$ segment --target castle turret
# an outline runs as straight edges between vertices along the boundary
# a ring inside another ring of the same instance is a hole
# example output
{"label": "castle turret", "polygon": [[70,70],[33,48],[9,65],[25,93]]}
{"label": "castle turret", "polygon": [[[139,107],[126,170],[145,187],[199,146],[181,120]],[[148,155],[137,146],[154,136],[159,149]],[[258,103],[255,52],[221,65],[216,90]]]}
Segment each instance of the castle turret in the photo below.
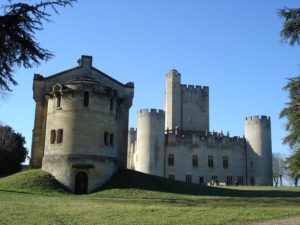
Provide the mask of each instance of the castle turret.
{"label": "castle turret", "polygon": [[177,127],[182,128],[182,122],[181,95],[181,75],[177,71],[173,69],[167,74],[166,79],[165,103],[165,108],[166,120],[165,129],[173,130]]}
{"label": "castle turret", "polygon": [[167,130],[173,130],[196,131],[200,131],[204,132],[209,130],[209,88],[206,86],[198,86],[181,84],[181,75],[175,70],[171,70],[167,75],[166,81],[165,102],[166,121],[165,128]]}
{"label": "castle turret", "polygon": [[78,66],[51,76],[43,77],[40,75],[35,75],[33,88],[36,105],[35,121],[32,142],[32,155],[30,163],[32,168],[41,168],[50,173],[61,183],[71,190],[78,194],[90,192],[98,188],[108,180],[112,175],[116,171],[120,168],[126,168],[127,159],[128,119],[129,109],[131,105],[134,92],[134,83],[123,84],[93,67],[91,56],[82,56]]}
{"label": "castle turret", "polygon": [[254,116],[252,117],[247,117],[245,121],[245,135],[247,142],[248,161],[249,175],[252,184],[257,185],[272,185],[272,157],[271,134],[271,124],[270,117],[264,116],[258,117],[260,116]]}
{"label": "castle turret", "polygon": [[151,109],[150,111],[147,109],[143,109],[138,112],[137,135],[137,148],[135,160],[135,170],[145,173],[160,176],[164,176],[164,157],[165,137],[164,126],[165,122],[164,115],[164,111],[162,110]]}

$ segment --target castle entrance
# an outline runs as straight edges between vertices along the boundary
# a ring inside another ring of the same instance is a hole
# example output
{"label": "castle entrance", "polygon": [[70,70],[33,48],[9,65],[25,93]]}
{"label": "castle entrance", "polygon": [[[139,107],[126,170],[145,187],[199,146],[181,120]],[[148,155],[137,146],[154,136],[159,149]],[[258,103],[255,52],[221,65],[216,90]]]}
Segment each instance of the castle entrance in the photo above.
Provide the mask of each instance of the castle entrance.
{"label": "castle entrance", "polygon": [[75,179],[75,194],[87,194],[88,186],[88,175],[84,172],[80,172],[76,174]]}

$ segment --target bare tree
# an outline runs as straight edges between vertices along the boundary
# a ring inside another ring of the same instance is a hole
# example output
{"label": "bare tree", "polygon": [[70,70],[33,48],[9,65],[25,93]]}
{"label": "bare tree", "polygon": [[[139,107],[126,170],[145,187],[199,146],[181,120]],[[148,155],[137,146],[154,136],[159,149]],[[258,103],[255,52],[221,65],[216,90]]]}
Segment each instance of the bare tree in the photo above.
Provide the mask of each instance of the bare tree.
{"label": "bare tree", "polygon": [[274,181],[276,188],[278,185],[283,186],[283,177],[285,174],[285,157],[282,155],[278,153],[274,153],[272,156],[272,161],[273,177],[273,181]]}

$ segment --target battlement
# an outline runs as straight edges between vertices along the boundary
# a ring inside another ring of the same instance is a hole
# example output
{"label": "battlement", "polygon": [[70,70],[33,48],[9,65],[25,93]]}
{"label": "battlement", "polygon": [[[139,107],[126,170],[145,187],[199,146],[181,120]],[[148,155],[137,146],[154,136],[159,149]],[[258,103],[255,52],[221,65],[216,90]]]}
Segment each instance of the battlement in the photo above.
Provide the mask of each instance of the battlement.
{"label": "battlement", "polygon": [[271,117],[270,119],[270,116],[260,115],[262,116],[256,115],[254,116],[249,116],[244,119],[247,121],[270,121]]}
{"label": "battlement", "polygon": [[207,86],[201,86],[195,85],[197,86],[193,85],[181,84],[181,89],[184,91],[194,91],[203,92],[207,92],[209,91],[209,87]]}
{"label": "battlement", "polygon": [[138,116],[164,116],[165,112],[163,110],[159,109],[142,109],[138,111]]}
{"label": "battlement", "polygon": [[192,148],[202,146],[206,146],[209,148],[214,148],[243,147],[245,143],[245,138],[243,137],[236,136],[230,137],[229,134],[225,135],[221,132],[220,133],[216,132],[203,132],[199,133],[188,133],[177,135],[174,133],[166,133],[167,146],[179,146],[184,145],[188,147],[189,146]]}

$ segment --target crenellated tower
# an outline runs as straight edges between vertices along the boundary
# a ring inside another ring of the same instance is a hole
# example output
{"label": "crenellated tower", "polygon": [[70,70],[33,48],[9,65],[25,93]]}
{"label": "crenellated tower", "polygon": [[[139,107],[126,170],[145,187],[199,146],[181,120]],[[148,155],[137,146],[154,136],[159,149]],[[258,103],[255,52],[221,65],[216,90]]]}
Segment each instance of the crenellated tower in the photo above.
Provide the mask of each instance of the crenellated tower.
{"label": "crenellated tower", "polygon": [[165,101],[165,129],[168,130],[173,130],[177,127],[182,128],[182,123],[181,92],[181,74],[176,71],[178,70],[172,69],[166,76],[166,80]]}
{"label": "crenellated tower", "polygon": [[206,86],[198,86],[181,84],[181,75],[175,70],[171,70],[167,75],[166,79],[165,102],[166,121],[165,128],[167,130],[173,130],[177,129],[187,131],[200,131],[204,132],[209,130],[209,88]]}
{"label": "crenellated tower", "polygon": [[251,116],[246,118],[245,123],[245,136],[247,141],[248,163],[250,182],[253,185],[261,185],[265,186],[272,185],[272,155],[271,132],[271,121],[270,117],[264,116]]}
{"label": "crenellated tower", "polygon": [[147,109],[143,109],[138,111],[137,134],[137,147],[135,163],[135,170],[145,173],[160,176],[164,176],[164,162],[165,134],[164,130],[165,114],[163,110],[159,110],[153,109],[149,110]]}

